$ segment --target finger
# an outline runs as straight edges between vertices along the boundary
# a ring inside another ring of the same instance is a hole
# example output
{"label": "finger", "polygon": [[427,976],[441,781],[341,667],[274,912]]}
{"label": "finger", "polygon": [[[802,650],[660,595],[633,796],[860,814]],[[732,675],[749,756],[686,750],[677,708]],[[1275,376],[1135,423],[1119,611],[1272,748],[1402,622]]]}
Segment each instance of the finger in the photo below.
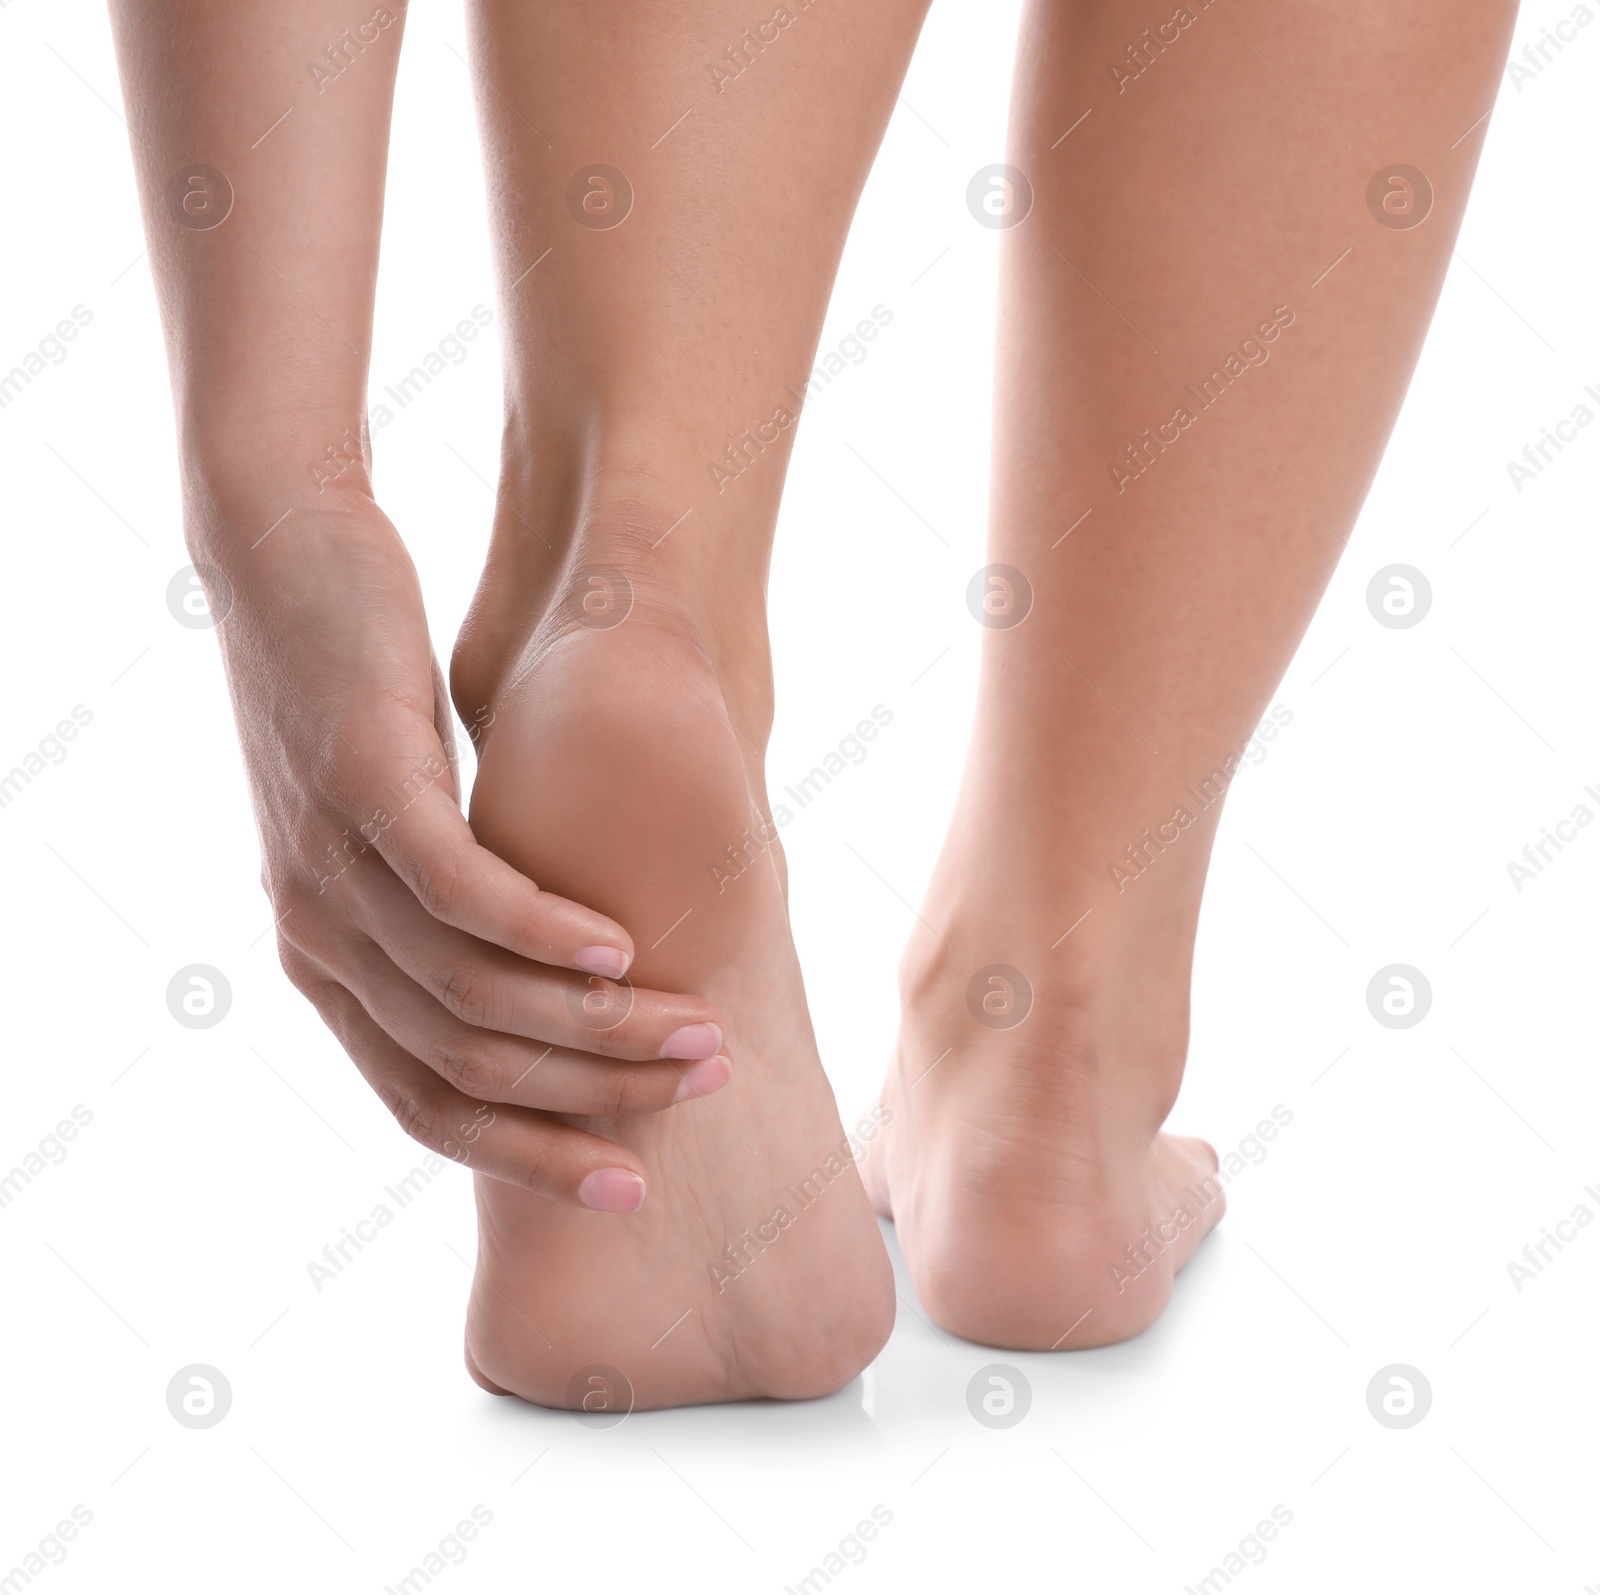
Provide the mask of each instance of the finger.
{"label": "finger", "polygon": [[596,1135],[528,1110],[477,1102],[449,1085],[407,1053],[372,1020],[355,996],[329,978],[301,987],[405,1132],[430,1150],[485,1175],[560,1202],[618,1214],[637,1212],[647,1196],[644,1168],[637,1155]]}
{"label": "finger", "polygon": [[448,1012],[419,985],[394,965],[375,943],[366,942],[346,950],[339,974],[369,1014],[394,1041],[469,1099],[600,1117],[625,1117],[656,1111],[709,1094],[727,1084],[732,1069],[726,1057],[714,1056],[681,1066],[664,1060],[641,1063],[611,1062],[583,1052],[467,1025]]}
{"label": "finger", "polygon": [[434,710],[433,722],[447,765],[446,785],[450,796],[459,807],[460,794],[459,763],[451,698],[447,679],[436,652],[430,646],[430,660]]}
{"label": "finger", "polygon": [[535,883],[477,842],[453,797],[435,784],[411,796],[400,815],[366,837],[431,916],[483,940],[539,962],[619,979],[633,960],[633,944],[626,931],[606,916],[557,895],[540,891]]}
{"label": "finger", "polygon": [[719,1010],[704,999],[634,988],[593,975],[576,974],[519,957],[417,911],[403,883],[390,872],[372,871],[363,876],[355,903],[355,921],[399,969],[457,1019],[476,1029],[501,1032],[614,1059],[695,1061],[720,1053],[725,1033]]}

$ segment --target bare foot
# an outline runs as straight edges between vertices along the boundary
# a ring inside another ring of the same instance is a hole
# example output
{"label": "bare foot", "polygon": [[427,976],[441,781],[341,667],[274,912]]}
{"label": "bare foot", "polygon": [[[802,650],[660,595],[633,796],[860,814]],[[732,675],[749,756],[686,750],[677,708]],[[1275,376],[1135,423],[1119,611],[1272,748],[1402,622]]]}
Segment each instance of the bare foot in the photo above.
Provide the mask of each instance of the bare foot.
{"label": "bare foot", "polygon": [[[507,613],[504,593],[484,593],[454,663],[455,698],[468,724],[486,720],[470,819],[481,842],[558,893],[581,882],[585,900],[631,927],[638,950],[631,981],[700,994],[727,1016],[731,1081],[713,1095],[632,1119],[567,1119],[635,1151],[647,1170],[645,1190],[619,1177],[612,1213],[561,1206],[491,1178],[478,1178],[479,1255],[467,1326],[467,1366],[482,1385],[553,1407],[655,1407],[756,1397],[807,1398],[835,1391],[877,1354],[894,1324],[892,1276],[878,1231],[816,1050],[788,922],[780,850],[762,815],[760,727],[733,727],[717,675],[683,606],[620,546],[588,547],[572,557],[538,619],[517,638],[485,619]],[[599,1051],[629,992],[596,978],[587,1004]]]}
{"label": "bare foot", "polygon": [[902,1029],[882,1097],[889,1121],[861,1170],[876,1208],[892,1219],[919,1297],[936,1322],[966,1339],[1021,1350],[1069,1349],[1113,1343],[1143,1331],[1166,1309],[1176,1275],[1225,1210],[1215,1154],[1206,1142],[1160,1131],[1176,1092],[1187,1042],[1188,947],[1144,961],[1131,981],[1084,934],[1069,953],[1047,951],[1049,937],[1027,933],[1032,916],[1013,900],[1002,913],[950,858],[960,847],[948,847],[924,914],[939,935],[918,938],[902,963]]}

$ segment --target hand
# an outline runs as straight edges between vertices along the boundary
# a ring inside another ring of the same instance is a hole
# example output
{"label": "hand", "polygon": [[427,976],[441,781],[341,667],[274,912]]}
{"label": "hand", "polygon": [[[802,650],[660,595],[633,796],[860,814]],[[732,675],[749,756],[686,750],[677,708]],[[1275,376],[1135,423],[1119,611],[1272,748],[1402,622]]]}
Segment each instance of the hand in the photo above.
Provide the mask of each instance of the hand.
{"label": "hand", "polygon": [[252,552],[233,536],[195,534],[196,561],[221,570],[233,592],[219,629],[261,839],[264,886],[276,910],[281,961],[406,1131],[426,1146],[484,1173],[561,1200],[631,1212],[644,1200],[643,1165],[623,1148],[551,1115],[622,1116],[654,1111],[721,1087],[729,1076],[717,1011],[695,997],[632,989],[621,982],[634,953],[627,931],[602,915],[547,892],[477,843],[460,808],[448,695],[430,645],[416,572],[395,530],[365,493],[334,485],[311,507],[298,507]]}

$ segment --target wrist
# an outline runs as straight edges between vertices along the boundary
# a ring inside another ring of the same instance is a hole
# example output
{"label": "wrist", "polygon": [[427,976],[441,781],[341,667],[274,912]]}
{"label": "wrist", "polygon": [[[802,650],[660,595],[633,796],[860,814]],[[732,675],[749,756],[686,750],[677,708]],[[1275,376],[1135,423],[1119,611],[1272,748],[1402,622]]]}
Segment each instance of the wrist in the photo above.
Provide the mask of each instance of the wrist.
{"label": "wrist", "polygon": [[371,464],[364,405],[359,396],[307,399],[303,394],[265,392],[259,387],[245,392],[195,389],[178,393],[176,405],[177,440],[184,488],[226,498],[267,486],[316,493],[332,481],[366,480]]}
{"label": "wrist", "polygon": [[303,474],[262,468],[254,472],[192,473],[185,463],[183,506],[185,542],[194,563],[215,566],[236,584],[295,583],[304,554],[310,546],[327,551],[344,542],[366,546],[376,539],[384,545],[398,542],[398,534],[377,505],[364,469],[316,489]]}
{"label": "wrist", "polygon": [[285,518],[366,516],[375,509],[370,470],[370,446],[359,412],[309,413],[283,425],[264,424],[259,413],[229,420],[225,410],[197,424],[179,424],[179,460],[186,532],[191,549],[217,554],[254,546]]}

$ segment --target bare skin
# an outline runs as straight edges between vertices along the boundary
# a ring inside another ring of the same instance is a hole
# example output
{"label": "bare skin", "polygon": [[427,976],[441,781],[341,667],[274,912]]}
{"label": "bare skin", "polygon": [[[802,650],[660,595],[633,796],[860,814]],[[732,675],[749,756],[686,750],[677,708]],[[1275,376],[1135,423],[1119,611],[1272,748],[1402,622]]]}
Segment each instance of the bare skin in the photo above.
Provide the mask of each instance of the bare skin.
{"label": "bare skin", "polygon": [[[1402,401],[1449,261],[1516,12],[1512,4],[1310,7],[1242,0],[1204,10],[1135,75],[1125,49],[1137,39],[1121,7],[1035,4],[1021,36],[1009,158],[1033,180],[1034,212],[1004,240],[989,560],[1024,572],[1034,596],[1025,622],[986,634],[978,708],[956,813],[901,970],[902,1030],[883,1097],[894,1118],[865,1168],[878,1210],[892,1216],[922,1302],[945,1328],[986,1343],[1029,1349],[1099,1345],[1141,1331],[1165,1309],[1175,1275],[1225,1209],[1209,1145],[1161,1130],[1183,1078],[1195,931],[1209,855],[1230,774],[1292,656],[1352,528]],[[1433,185],[1433,209],[1418,226],[1384,226],[1368,207],[1369,182],[1395,162],[1421,168]],[[986,1025],[972,978],[991,964],[1020,969],[1033,989],[1031,1012]],[[1156,433],[1138,476],[1125,451],[1186,404],[1189,416]],[[1195,394],[1230,353],[1241,371]],[[1107,65],[1118,60],[1129,78],[1118,91]]]}
{"label": "bare skin", "polygon": [[390,105],[401,21],[371,31],[332,94],[322,95],[306,68],[342,37],[344,10],[326,0],[220,7],[175,2],[112,6],[154,269],[167,330],[184,478],[185,535],[208,586],[236,710],[284,964],[405,1129],[433,1149],[547,1199],[631,1213],[646,1197],[644,1165],[630,1152],[553,1116],[557,1112],[651,1112],[727,1083],[722,1016],[703,997],[637,990],[627,1022],[601,1033],[583,1022],[584,1002],[631,963],[635,944],[617,921],[538,886],[476,840],[459,809],[449,711],[410,557],[371,495],[362,423]]}
{"label": "bare skin", "polygon": [[[846,230],[922,20],[922,0],[849,14],[805,5],[735,76],[717,71],[750,22],[735,0],[614,20],[577,0],[475,0],[470,15],[501,286],[508,409],[490,559],[451,666],[451,697],[481,752],[468,829],[441,775],[322,891],[299,884],[334,835],[448,747],[448,721],[411,567],[356,458],[329,484],[307,472],[344,428],[359,431],[396,25],[355,57],[339,91],[245,157],[293,78],[344,26],[322,0],[275,8],[274,34],[196,6],[114,4],[178,394],[191,547],[235,592],[223,640],[290,970],[409,1129],[476,1168],[481,1247],[467,1326],[467,1365],[483,1386],[553,1406],[584,1404],[597,1365],[634,1406],[826,1393],[872,1359],[893,1325],[892,1284],[867,1197],[895,1222],[921,1298],[939,1323],[970,1338],[1026,1349],[1104,1344],[1146,1328],[1223,1206],[1208,1145],[1163,1132],[1184,1069],[1194,926],[1228,778],[1330,575],[1395,420],[1448,260],[1515,11],[1505,3],[1313,12],[1250,0],[1204,8],[1119,87],[1107,69],[1136,41],[1117,7],[1038,4],[1022,33],[1010,159],[1032,179],[1033,211],[1005,244],[991,545],[1000,618],[1026,578],[1027,618],[986,637],[980,707],[957,811],[902,975],[903,1033],[877,1115],[846,1138],[811,1037],[763,776],[773,697],[764,618],[767,559],[799,404]],[[225,148],[239,170],[240,212],[213,232],[161,226],[170,172]],[[1434,198],[1420,226],[1391,226],[1367,206],[1373,174],[1400,161],[1426,171]],[[1184,394],[1253,340],[1209,401]],[[627,990],[585,980],[634,962]]]}
{"label": "bare skin", "polygon": [[[485,581],[452,667],[455,700],[483,755],[470,828],[457,809],[443,696],[410,559],[372,498],[361,428],[397,21],[364,44],[325,96],[305,76],[345,23],[323,0],[281,7],[117,6],[118,43],[174,370],[190,547],[233,594],[220,629],[287,967],[408,1131],[477,1170],[483,1242],[468,1324],[468,1365],[485,1386],[564,1406],[574,1373],[596,1361],[624,1368],[636,1406],[836,1390],[877,1353],[894,1321],[891,1271],[812,1040],[784,907],[781,856],[766,845],[726,893],[710,870],[768,814],[761,765],[772,708],[761,589],[794,422],[773,419],[809,370],[844,234],[912,45],[922,9],[900,4],[844,41],[813,24],[784,40],[792,78],[749,106],[721,100],[703,65],[746,25],[733,3],[708,8],[694,26],[646,18],[623,39],[585,6],[485,7],[474,16],[502,268],[509,399],[501,499]],[[800,173],[723,212],[708,272],[702,221],[708,164],[729,193],[774,138],[808,147]],[[624,231],[588,227],[566,202],[574,172],[605,159],[634,166],[639,207]],[[236,208],[211,229],[171,214],[171,174],[194,163],[230,169]],[[626,570],[639,604],[615,633],[569,623],[593,563]],[[742,428],[771,432],[739,494],[719,495],[706,467]],[[333,874],[325,851],[383,807],[400,811]],[[639,946],[628,997],[561,970],[622,971]],[[661,151],[650,147],[683,114],[684,84],[709,99]],[[838,90],[850,104],[817,128],[816,95]],[[787,206],[798,195],[807,226],[793,233]],[[421,796],[393,801],[422,767]],[[675,1101],[688,1084],[720,1102]]]}
{"label": "bare skin", "polygon": [[[623,35],[583,0],[528,6],[482,0],[473,9],[475,64],[500,264],[508,398],[499,506],[487,568],[452,664],[452,689],[464,719],[493,709],[472,806],[473,828],[511,862],[628,924],[640,942],[639,979],[704,995],[727,1015],[735,1079],[708,1102],[600,1128],[637,1152],[661,1196],[624,1228],[556,1210],[494,1180],[479,1179],[480,1260],[468,1327],[469,1360],[485,1384],[559,1406],[575,1370],[590,1362],[622,1370],[637,1405],[826,1393],[851,1377],[881,1348],[895,1316],[891,1271],[815,1048],[787,920],[782,856],[771,827],[763,767],[773,702],[765,619],[766,568],[795,421],[845,234],[921,22],[921,0],[895,0],[840,26],[837,14],[807,9],[726,93],[706,71],[751,20],[737,0],[636,15]],[[583,222],[582,195],[597,192],[598,221],[620,184],[571,186],[596,164],[619,172],[634,200],[623,224],[605,228]],[[774,152],[804,148],[805,160],[773,170]],[[734,475],[726,451],[743,434],[744,462]]]}
{"label": "bare skin", "polygon": [[874,1357],[894,1324],[889,1266],[816,1050],[792,941],[776,844],[757,843],[739,875],[726,868],[728,844],[766,835],[758,820],[762,799],[700,637],[671,598],[637,595],[629,620],[612,630],[585,630],[558,606],[522,662],[523,683],[500,697],[472,798],[472,825],[488,846],[561,891],[571,887],[641,929],[640,978],[702,992],[730,1017],[729,1048],[740,1062],[734,1081],[715,1097],[662,1114],[592,1124],[641,1158],[653,1199],[629,1221],[560,1207],[489,1177],[476,1181],[481,1240],[468,1326],[468,1363],[483,1383],[547,1405],[567,1405],[574,1372],[595,1363],[621,1370],[637,1407],[762,1396],[798,1398],[830,1393]]}

